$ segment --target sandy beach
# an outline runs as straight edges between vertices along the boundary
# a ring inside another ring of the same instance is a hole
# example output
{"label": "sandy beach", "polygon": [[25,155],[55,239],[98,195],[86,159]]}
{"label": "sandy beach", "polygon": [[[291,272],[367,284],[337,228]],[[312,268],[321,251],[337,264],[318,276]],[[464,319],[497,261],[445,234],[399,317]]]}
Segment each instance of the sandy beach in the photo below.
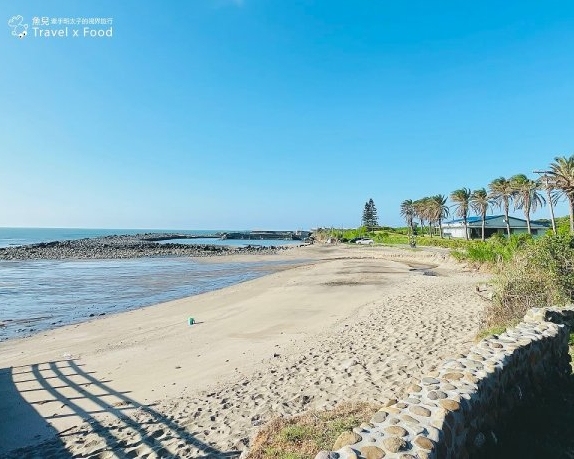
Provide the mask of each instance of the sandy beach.
{"label": "sandy beach", "polygon": [[[440,250],[404,250],[385,247],[313,246],[289,250],[276,255],[233,255],[228,260],[306,260],[291,268],[221,290],[103,318],[0,344],[0,457],[237,457],[261,424],[275,416],[298,414],[310,408],[328,409],[343,401],[381,401],[398,393],[408,383],[472,344],[485,301],[475,293],[475,285],[487,277],[465,270]],[[188,325],[188,317],[194,317],[198,324]]]}

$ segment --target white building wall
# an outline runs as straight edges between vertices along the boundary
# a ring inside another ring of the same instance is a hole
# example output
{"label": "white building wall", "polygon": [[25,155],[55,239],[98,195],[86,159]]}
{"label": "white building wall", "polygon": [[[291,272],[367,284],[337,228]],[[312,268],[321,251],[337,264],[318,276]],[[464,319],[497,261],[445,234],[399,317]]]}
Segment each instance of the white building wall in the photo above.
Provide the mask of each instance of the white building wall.
{"label": "white building wall", "polygon": [[465,231],[464,227],[461,227],[449,228],[448,227],[443,229],[443,233],[448,237],[449,236],[453,238],[465,238]]}

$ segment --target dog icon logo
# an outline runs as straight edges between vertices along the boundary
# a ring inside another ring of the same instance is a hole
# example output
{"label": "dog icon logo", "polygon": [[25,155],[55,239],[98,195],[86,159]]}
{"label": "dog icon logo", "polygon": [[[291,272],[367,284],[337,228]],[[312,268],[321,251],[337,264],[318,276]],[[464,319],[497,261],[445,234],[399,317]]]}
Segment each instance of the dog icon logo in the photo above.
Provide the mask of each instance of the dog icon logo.
{"label": "dog icon logo", "polygon": [[11,35],[20,38],[18,39],[23,39],[27,34],[28,24],[23,23],[24,19],[21,15],[17,15],[10,18],[8,22],[8,26],[12,29]]}

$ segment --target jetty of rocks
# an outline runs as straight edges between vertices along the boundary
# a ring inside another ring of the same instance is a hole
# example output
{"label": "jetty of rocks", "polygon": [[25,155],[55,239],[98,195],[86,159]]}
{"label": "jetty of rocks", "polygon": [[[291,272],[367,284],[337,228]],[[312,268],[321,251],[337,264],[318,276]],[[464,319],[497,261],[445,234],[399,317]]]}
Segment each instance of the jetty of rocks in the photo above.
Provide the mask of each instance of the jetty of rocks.
{"label": "jetty of rocks", "polygon": [[138,235],[117,235],[85,239],[57,241],[12,247],[0,248],[0,260],[65,259],[116,259],[148,257],[177,256],[185,256],[202,257],[238,254],[274,254],[289,248],[282,246],[266,247],[254,245],[235,247],[223,245],[203,244],[157,243],[163,241],[182,238],[189,239],[194,237],[170,234],[147,233]]}

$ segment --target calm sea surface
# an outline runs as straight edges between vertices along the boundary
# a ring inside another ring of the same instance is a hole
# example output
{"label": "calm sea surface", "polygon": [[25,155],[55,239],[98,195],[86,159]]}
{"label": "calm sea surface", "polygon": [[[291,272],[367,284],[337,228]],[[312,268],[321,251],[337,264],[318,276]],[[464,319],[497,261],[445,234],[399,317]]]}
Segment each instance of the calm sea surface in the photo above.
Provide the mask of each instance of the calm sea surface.
{"label": "calm sea surface", "polygon": [[[266,262],[250,263],[229,263],[223,258],[218,263],[203,263],[187,258],[148,258],[119,260],[52,260],[0,261],[0,340],[25,336],[63,325],[80,322],[104,314],[110,314],[210,291],[262,276],[287,263]],[[117,234],[134,234],[148,232],[170,232],[194,234],[211,234],[217,231],[146,230],[51,229],[24,229],[0,228],[0,246],[16,245]],[[238,243],[263,244],[267,245],[282,244],[290,241],[233,241]],[[202,239],[195,243],[205,243]]]}
{"label": "calm sea surface", "polygon": [[[55,228],[4,228],[0,227],[0,247],[6,247],[55,241],[80,239],[114,235],[128,235],[150,233],[171,233],[197,235],[197,236],[214,234],[229,231],[227,230],[194,230],[160,229],[99,229]],[[300,244],[300,241],[271,240],[224,240],[209,238],[204,239],[183,239],[162,242],[170,242],[194,244],[216,244],[236,246],[255,245],[271,246],[278,245]],[[248,231],[246,230],[232,230],[235,231]]]}

